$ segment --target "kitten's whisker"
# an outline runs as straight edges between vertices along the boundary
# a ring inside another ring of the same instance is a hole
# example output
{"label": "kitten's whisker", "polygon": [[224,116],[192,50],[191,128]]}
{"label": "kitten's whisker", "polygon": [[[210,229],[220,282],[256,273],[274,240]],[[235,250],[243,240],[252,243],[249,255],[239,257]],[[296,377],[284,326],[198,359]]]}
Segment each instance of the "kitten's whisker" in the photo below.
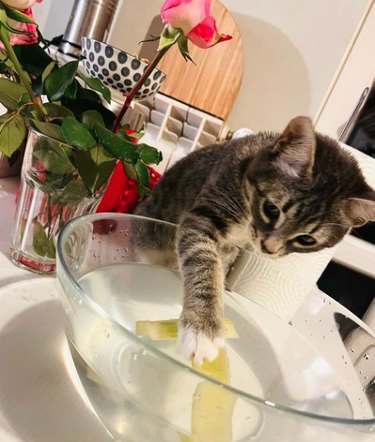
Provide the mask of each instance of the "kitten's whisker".
{"label": "kitten's whisker", "polygon": [[240,203],[235,200],[231,199],[228,199],[220,201],[211,199],[208,202],[213,206],[223,210],[233,217],[235,220],[240,222],[242,219],[244,214],[244,210]]}

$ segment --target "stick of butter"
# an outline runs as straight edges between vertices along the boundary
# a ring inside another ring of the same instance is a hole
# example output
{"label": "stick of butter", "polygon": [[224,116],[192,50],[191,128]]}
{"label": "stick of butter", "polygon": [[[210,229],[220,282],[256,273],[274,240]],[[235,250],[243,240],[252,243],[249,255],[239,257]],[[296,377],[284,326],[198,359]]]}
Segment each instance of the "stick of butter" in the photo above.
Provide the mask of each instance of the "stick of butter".
{"label": "stick of butter", "polygon": [[[208,381],[202,381],[197,386],[193,395],[191,419],[191,436],[179,432],[180,442],[232,442],[232,418],[237,396],[233,393],[220,386]],[[171,320],[151,321],[136,321],[136,334],[139,336],[147,336],[154,340],[168,340],[177,338],[178,324],[178,319],[169,319]],[[230,378],[229,362],[226,348],[221,348],[217,358],[211,362],[205,361],[198,366],[192,362],[192,367],[196,370],[218,381],[229,384]],[[232,323],[229,319],[225,319],[224,324],[224,334],[226,338],[238,338],[238,335]]]}
{"label": "stick of butter", "polygon": [[[178,319],[169,319],[170,320],[147,321],[149,320],[140,321],[136,321],[135,334],[138,336],[148,336],[152,340],[173,340],[177,338],[178,326]],[[238,338],[238,335],[232,323],[229,319],[224,319],[224,337],[228,339],[229,338]]]}

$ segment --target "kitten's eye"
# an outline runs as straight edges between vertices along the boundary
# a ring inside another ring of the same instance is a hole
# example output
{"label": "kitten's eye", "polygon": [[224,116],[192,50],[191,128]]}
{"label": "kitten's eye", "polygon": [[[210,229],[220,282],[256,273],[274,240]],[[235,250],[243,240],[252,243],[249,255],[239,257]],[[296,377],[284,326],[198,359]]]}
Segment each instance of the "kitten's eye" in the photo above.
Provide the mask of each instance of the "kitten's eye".
{"label": "kitten's eye", "polygon": [[267,200],[266,200],[263,205],[263,211],[266,216],[271,220],[277,220],[280,214],[280,211],[276,205],[275,205],[271,202]]}
{"label": "kitten's eye", "polygon": [[311,246],[316,244],[316,239],[310,235],[306,234],[302,235],[300,235],[295,238],[295,239],[300,245],[305,246]]}

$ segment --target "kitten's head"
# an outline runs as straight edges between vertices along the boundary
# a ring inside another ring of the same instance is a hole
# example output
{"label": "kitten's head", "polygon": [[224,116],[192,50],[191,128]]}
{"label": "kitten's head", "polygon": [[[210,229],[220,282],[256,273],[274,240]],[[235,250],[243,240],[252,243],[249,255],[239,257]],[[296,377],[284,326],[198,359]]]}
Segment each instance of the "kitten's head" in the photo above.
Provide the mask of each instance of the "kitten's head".
{"label": "kitten's head", "polygon": [[369,221],[375,221],[375,192],[366,182],[355,159],[332,139],[314,132],[310,118],[304,117],[297,117],[290,122],[282,134],[272,143],[261,148],[247,170],[246,175],[251,185],[251,226],[254,245],[264,253],[274,257],[294,252],[311,252],[336,245],[352,227],[359,226]]}

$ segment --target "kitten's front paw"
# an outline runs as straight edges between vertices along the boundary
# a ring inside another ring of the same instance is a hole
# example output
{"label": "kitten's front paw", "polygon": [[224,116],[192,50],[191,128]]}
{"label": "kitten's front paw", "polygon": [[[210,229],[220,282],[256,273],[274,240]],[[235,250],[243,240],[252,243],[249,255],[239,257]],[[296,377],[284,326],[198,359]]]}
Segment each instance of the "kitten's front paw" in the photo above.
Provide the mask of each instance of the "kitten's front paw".
{"label": "kitten's front paw", "polygon": [[178,335],[177,342],[178,348],[185,357],[189,359],[193,359],[195,364],[201,365],[205,359],[212,361],[217,357],[220,348],[224,347],[225,343],[224,337],[216,336],[212,338],[205,334],[204,332],[195,330],[194,328],[188,325],[183,325],[180,320],[178,330]]}

